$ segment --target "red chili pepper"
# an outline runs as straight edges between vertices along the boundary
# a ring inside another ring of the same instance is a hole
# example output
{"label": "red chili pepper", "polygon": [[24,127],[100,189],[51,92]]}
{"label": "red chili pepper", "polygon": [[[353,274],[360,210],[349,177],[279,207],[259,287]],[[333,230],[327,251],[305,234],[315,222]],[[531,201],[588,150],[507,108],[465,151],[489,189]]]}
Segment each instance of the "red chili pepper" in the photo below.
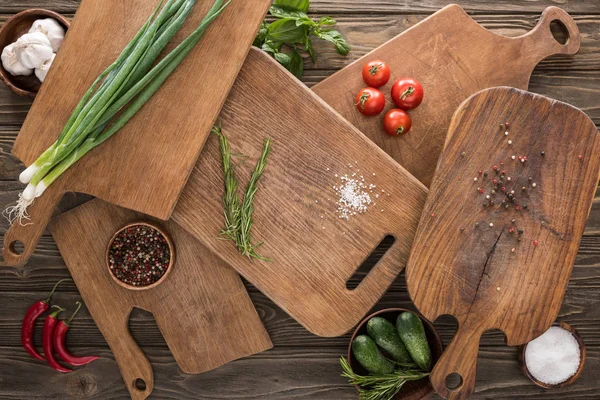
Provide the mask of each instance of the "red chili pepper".
{"label": "red chili pepper", "polygon": [[64,361],[74,366],[82,366],[98,359],[98,356],[87,356],[81,357],[73,355],[65,348],[65,340],[66,334],[70,327],[70,323],[81,308],[81,302],[75,302],[78,306],[73,314],[66,322],[63,320],[59,321],[54,332],[53,339],[53,346],[60,358]]}
{"label": "red chili pepper", "polygon": [[29,354],[35,358],[41,361],[45,360],[44,356],[39,353],[35,347],[33,340],[33,334],[36,321],[44,312],[48,310],[50,301],[52,296],[59,284],[69,279],[64,279],[57,282],[47,298],[39,301],[32,305],[27,311],[22,323],[21,337],[22,345]]}
{"label": "red chili pepper", "polygon": [[43,347],[45,354],[46,359],[49,365],[54,369],[60,372],[67,373],[73,370],[64,367],[58,363],[54,356],[52,344],[52,340],[54,332],[57,322],[57,317],[60,312],[65,311],[65,309],[55,305],[51,308],[57,308],[57,310],[48,315],[45,320],[43,328]]}

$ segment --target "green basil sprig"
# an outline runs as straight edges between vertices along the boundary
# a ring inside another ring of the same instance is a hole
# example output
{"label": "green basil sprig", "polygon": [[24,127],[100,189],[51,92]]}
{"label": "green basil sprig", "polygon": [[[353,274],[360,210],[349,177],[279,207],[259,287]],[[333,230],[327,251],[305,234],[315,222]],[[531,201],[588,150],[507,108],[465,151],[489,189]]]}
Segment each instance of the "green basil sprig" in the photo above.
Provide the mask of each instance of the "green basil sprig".
{"label": "green basil sprig", "polygon": [[350,49],[348,44],[340,32],[330,28],[337,23],[333,18],[325,16],[317,20],[311,19],[307,14],[310,4],[310,0],[275,0],[269,11],[271,15],[277,19],[271,23],[263,22],[253,45],[269,53],[282,65],[300,79],[303,75],[304,65],[300,50],[308,52],[313,63],[316,61],[316,55],[312,45],[312,37],[331,42],[340,55],[347,55]]}

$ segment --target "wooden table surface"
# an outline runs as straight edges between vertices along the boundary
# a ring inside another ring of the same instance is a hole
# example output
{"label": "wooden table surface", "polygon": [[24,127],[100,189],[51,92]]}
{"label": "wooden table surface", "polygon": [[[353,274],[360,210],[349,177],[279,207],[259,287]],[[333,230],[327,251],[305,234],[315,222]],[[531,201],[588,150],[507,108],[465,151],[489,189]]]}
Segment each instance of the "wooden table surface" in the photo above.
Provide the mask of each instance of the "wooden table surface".
{"label": "wooden table surface", "polygon": [[[155,375],[154,399],[356,399],[356,392],[340,376],[339,357],[346,352],[349,336],[329,339],[313,336],[254,288],[246,285],[275,345],[275,349],[231,363],[217,370],[200,375],[186,375],[178,368],[150,314],[137,310],[133,313],[130,325],[132,333],[153,364]],[[99,354],[101,359],[75,373],[63,375],[32,359],[20,346],[20,324],[26,309],[34,302],[44,297],[56,281],[70,276],[51,236],[45,234],[33,257],[24,268],[0,266],[0,399],[67,399],[71,398],[126,399],[128,394],[110,350],[88,313],[83,309],[68,335],[68,346],[74,353]],[[537,387],[520,373],[516,359],[516,349],[506,347],[501,332],[487,332],[481,342],[475,399],[600,399],[600,191],[595,201],[559,317],[579,330],[587,346],[587,365],[581,378],[571,387],[549,391]],[[458,2],[481,24],[497,33],[512,36],[523,34],[532,28],[543,9],[551,4],[563,7],[574,17],[581,31],[581,50],[574,58],[552,57],[542,62],[533,73],[529,90],[571,103],[582,109],[600,126],[600,3],[596,0],[501,0],[466,0]],[[351,44],[351,54],[345,58],[337,55],[329,45],[317,44],[318,61],[314,66],[307,60],[304,81],[310,86],[451,2],[444,0],[312,0],[311,13],[315,16],[330,15],[339,21],[338,26]],[[10,154],[10,149],[31,104],[29,100],[17,96],[0,84],[0,206],[14,201],[22,187],[16,179],[23,166]],[[0,21],[21,10],[36,7],[48,8],[72,16],[78,6],[79,0],[0,0]],[[375,308],[398,307],[412,308],[402,275]],[[54,300],[63,305],[72,305],[80,298],[73,283],[65,283]],[[447,344],[456,327],[450,318],[435,322]],[[82,199],[70,193],[61,206],[64,210]],[[0,232],[6,232],[7,222],[2,218]]]}

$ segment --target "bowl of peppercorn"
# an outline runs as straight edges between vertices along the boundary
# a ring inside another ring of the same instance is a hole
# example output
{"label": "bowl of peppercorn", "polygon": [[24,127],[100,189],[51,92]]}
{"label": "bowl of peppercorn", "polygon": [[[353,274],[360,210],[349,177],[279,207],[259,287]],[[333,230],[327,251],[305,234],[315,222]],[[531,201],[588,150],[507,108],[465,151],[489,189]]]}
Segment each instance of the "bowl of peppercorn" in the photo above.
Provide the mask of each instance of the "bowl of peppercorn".
{"label": "bowl of peppercorn", "polygon": [[106,263],[108,271],[113,280],[120,286],[130,290],[147,290],[155,287],[164,281],[173,268],[174,262],[174,247],[169,235],[157,226],[146,222],[137,222],[125,226],[116,232],[108,243],[106,255]]}

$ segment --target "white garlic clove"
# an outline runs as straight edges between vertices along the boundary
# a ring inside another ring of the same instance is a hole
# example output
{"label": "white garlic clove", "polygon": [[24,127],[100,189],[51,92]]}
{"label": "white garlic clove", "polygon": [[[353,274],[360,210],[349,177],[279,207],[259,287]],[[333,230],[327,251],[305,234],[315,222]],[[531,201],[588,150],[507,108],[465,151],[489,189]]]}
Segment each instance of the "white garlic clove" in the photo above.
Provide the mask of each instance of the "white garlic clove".
{"label": "white garlic clove", "polygon": [[44,81],[53,62],[56,56],[54,53],[51,58],[43,63],[40,67],[35,69],[35,73],[36,77],[41,81],[39,82],[44,82]]}
{"label": "white garlic clove", "polygon": [[29,32],[30,33],[39,32],[44,34],[49,39],[52,48],[54,52],[57,52],[63,41],[65,34],[65,29],[55,20],[51,18],[41,19],[34,22]]}
{"label": "white garlic clove", "polygon": [[19,60],[16,55],[14,51],[14,43],[5,47],[2,52],[1,57],[2,64],[5,70],[14,76],[25,76],[33,74],[33,69],[28,68],[23,65]]}
{"label": "white garlic clove", "polygon": [[40,67],[43,63],[51,58],[53,54],[53,51],[49,40],[42,32],[35,32],[33,33],[27,33],[17,40],[14,47],[14,51],[18,59],[25,67],[34,69]]}

